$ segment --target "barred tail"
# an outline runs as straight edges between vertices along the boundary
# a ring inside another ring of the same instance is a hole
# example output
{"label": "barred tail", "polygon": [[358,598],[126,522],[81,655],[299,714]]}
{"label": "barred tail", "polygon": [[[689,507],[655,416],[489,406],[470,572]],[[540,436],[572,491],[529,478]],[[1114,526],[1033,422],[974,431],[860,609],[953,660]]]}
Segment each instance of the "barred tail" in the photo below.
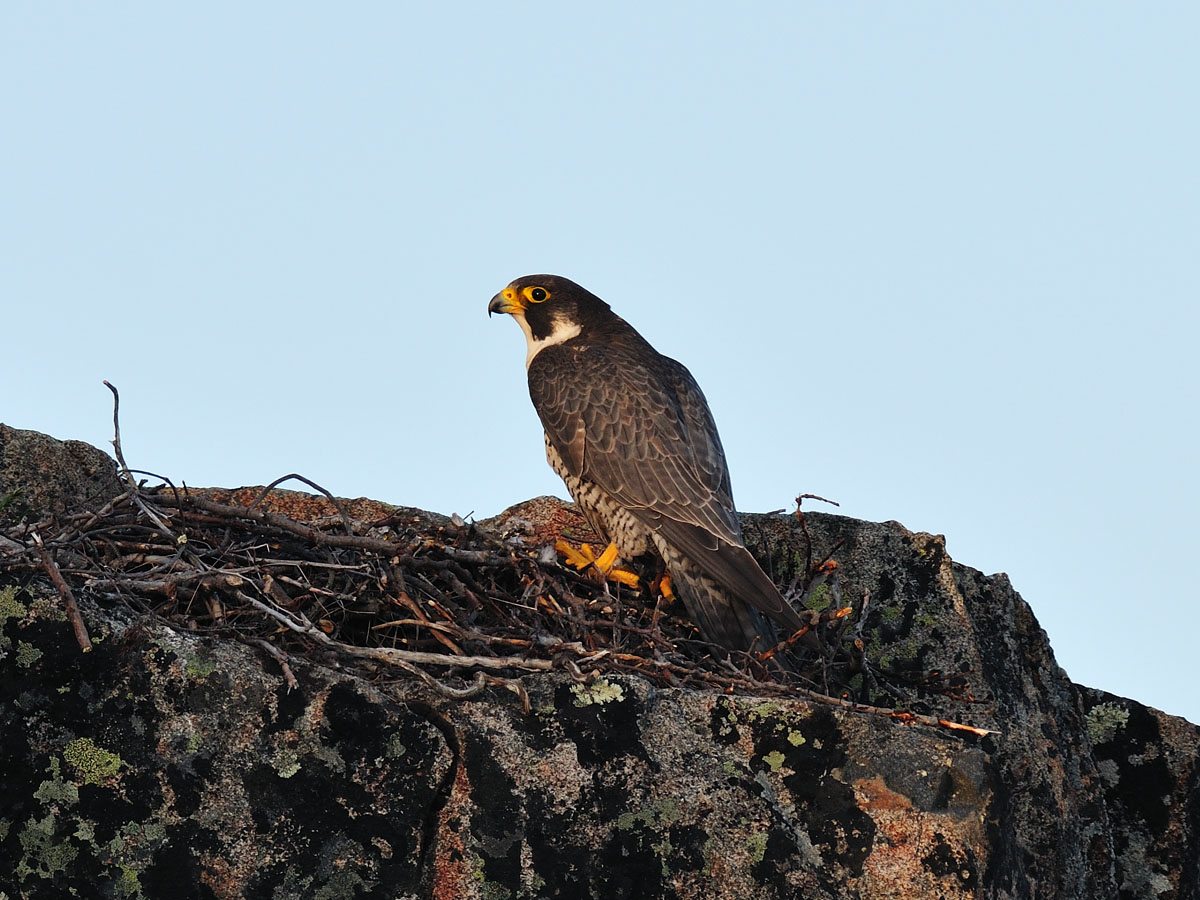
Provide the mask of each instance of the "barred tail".
{"label": "barred tail", "polygon": [[667,562],[674,589],[682,601],[689,615],[698,626],[705,639],[731,650],[763,652],[776,644],[778,639],[775,627],[759,610],[724,589],[685,560]]}

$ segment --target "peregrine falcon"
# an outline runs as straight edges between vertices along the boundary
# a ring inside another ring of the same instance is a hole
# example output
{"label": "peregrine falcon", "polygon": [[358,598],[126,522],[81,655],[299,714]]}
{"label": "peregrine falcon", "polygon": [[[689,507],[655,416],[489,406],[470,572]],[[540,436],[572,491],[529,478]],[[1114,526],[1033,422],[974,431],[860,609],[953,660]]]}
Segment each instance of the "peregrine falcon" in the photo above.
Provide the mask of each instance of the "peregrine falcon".
{"label": "peregrine falcon", "polygon": [[544,274],[518,278],[490,300],[488,311],[511,314],[527,339],[526,365],[531,399],[544,427],[547,459],[592,527],[629,563],[647,553],[659,556],[688,612],[708,641],[732,650],[769,649],[776,635],[763,612],[791,634],[805,625],[744,546],[721,442],[705,398],[689,371],[678,362],[660,354],[604,301],[565,277]]}

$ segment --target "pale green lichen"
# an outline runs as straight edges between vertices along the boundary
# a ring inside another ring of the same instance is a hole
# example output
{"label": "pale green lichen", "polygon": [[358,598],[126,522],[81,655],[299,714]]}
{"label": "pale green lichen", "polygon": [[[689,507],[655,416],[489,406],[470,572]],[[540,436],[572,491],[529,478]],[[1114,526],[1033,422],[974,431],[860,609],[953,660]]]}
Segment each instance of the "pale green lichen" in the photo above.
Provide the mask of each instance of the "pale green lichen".
{"label": "pale green lichen", "polygon": [[798,747],[805,743],[806,739],[802,733],[797,730],[791,729],[787,735],[788,742],[793,746]]}
{"label": "pale green lichen", "polygon": [[1089,736],[1094,744],[1104,743],[1112,740],[1118,731],[1125,727],[1129,718],[1129,712],[1117,704],[1107,703],[1101,703],[1094,707],[1086,716],[1086,728]]}
{"label": "pale green lichen", "polygon": [[0,621],[12,618],[23,619],[28,613],[28,608],[17,600],[17,591],[15,587],[10,586],[0,589]]}
{"label": "pale green lichen", "polygon": [[310,755],[321,763],[332,772],[343,776],[348,770],[346,762],[332,745],[321,743],[319,736],[306,731],[301,742],[301,749],[305,755]]}
{"label": "pale green lichen", "polygon": [[767,834],[763,832],[754,832],[746,838],[746,848],[751,861],[756,864],[762,862],[766,854],[768,838]]}
{"label": "pale green lichen", "polygon": [[43,655],[42,651],[30,643],[23,641],[19,641],[17,646],[16,657],[17,663],[24,668],[29,668],[37,662]]}
{"label": "pale green lichen", "polygon": [[528,886],[523,885],[521,892],[522,897],[536,898],[545,896],[545,891],[546,883],[544,878],[536,872],[532,872],[528,879]]}
{"label": "pale green lichen", "polygon": [[[67,616],[63,605],[57,595],[34,596],[29,608],[29,613],[33,618],[55,622],[67,622]],[[93,635],[93,642],[97,637]]]}
{"label": "pale green lichen", "polygon": [[119,896],[124,897],[129,897],[142,896],[143,894],[138,872],[124,863],[119,863],[121,875],[116,884],[116,888]]}
{"label": "pale green lichen", "polygon": [[391,734],[385,744],[385,757],[394,759],[405,755],[408,751],[406,747],[403,743],[399,734]]}
{"label": "pale green lichen", "polygon": [[481,864],[477,859],[472,868],[472,878],[479,886],[478,893],[482,900],[510,900],[513,896],[512,892],[504,886],[488,880]]}
{"label": "pale green lichen", "polygon": [[785,760],[785,755],[781,752],[777,750],[768,753],[763,756],[763,761],[770,767],[772,771],[778,771],[782,766]]}
{"label": "pale green lichen", "polygon": [[571,685],[571,691],[574,695],[573,704],[578,707],[585,707],[591,705],[603,705],[613,701],[620,702],[625,698],[624,687],[619,683],[600,678],[588,685],[578,684]]}
{"label": "pale green lichen", "polygon": [[804,606],[808,609],[818,612],[823,611],[830,607],[833,601],[833,595],[829,585],[823,582],[812,594],[804,598]]}
{"label": "pale green lichen", "polygon": [[675,852],[670,840],[669,826],[681,820],[681,811],[677,804],[669,800],[654,804],[636,813],[625,813],[618,817],[616,825],[619,830],[629,830],[638,825],[652,830],[659,839],[648,845],[660,861],[661,872],[664,878],[670,877],[668,861]]}
{"label": "pale green lichen", "polygon": [[17,872],[23,881],[31,875],[37,875],[43,878],[49,878],[58,872],[65,871],[78,855],[78,848],[67,842],[55,842],[56,818],[52,812],[40,820],[31,819],[18,836],[25,857],[18,863]]}
{"label": "pale green lichen", "polygon": [[83,775],[85,784],[100,784],[119,775],[121,768],[126,765],[120,756],[97,746],[91,739],[84,737],[70,742],[63,750],[63,758]]}
{"label": "pale green lichen", "polygon": [[194,656],[188,660],[185,666],[185,672],[188,677],[203,681],[217,669],[216,663],[212,661],[198,656]]}
{"label": "pale green lichen", "polygon": [[123,825],[104,847],[110,856],[119,857],[127,851],[143,843],[143,838],[151,838],[150,831],[154,827],[156,832],[152,839],[160,839],[166,835],[164,826],[144,826],[138,823],[130,822]]}
{"label": "pale green lichen", "polygon": [[681,812],[677,804],[669,800],[653,804],[635,813],[624,813],[619,816],[616,825],[619,830],[628,830],[639,824],[646,826],[665,825],[675,824],[681,817]]}
{"label": "pale green lichen", "polygon": [[272,759],[272,764],[280,777],[286,779],[292,777],[301,770],[301,762],[295,751],[287,748],[282,748],[275,753]]}
{"label": "pale green lichen", "polygon": [[480,886],[479,894],[482,900],[511,900],[513,894],[511,890],[498,883],[488,881],[484,881]]}
{"label": "pale green lichen", "polygon": [[361,896],[369,886],[357,872],[342,870],[334,872],[312,895],[313,900],[347,900]]}
{"label": "pale green lichen", "polygon": [[[23,619],[28,613],[28,609],[16,599],[17,591],[13,586],[0,589],[0,627],[10,618]],[[0,633],[0,651],[4,651],[11,647],[13,641],[6,635]]]}
{"label": "pale green lichen", "polygon": [[59,761],[56,757],[52,757],[47,772],[51,777],[40,783],[33,796],[44,803],[58,803],[64,805],[74,805],[79,801],[78,788],[75,784],[65,781],[62,777]]}

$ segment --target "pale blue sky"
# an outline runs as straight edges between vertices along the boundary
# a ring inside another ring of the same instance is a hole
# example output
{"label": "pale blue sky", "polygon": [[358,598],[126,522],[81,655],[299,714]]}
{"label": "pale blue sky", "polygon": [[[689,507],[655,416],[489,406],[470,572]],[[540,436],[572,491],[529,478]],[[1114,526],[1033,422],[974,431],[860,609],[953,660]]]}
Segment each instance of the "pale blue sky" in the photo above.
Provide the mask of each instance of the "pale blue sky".
{"label": "pale blue sky", "polygon": [[1185,3],[325,4],[8,3],[0,4],[0,293],[3,297],[0,421],[106,447],[112,435],[107,377],[122,389],[124,446],[131,463],[195,485],[258,484],[295,470],[336,492],[480,517],[562,486],[544,463],[540,431],[525,390],[522,337],[509,319],[487,319],[487,300],[514,276],[547,270],[572,277],[605,298],[661,350],[687,363],[707,393],[722,432],[740,509],[787,509],[799,491],[838,499],[844,514],[945,534],[953,558],[988,572],[1007,571],[1048,632],[1060,662],[1074,679],[1200,720],[1197,605],[1197,314],[1200,211],[1200,6]]}

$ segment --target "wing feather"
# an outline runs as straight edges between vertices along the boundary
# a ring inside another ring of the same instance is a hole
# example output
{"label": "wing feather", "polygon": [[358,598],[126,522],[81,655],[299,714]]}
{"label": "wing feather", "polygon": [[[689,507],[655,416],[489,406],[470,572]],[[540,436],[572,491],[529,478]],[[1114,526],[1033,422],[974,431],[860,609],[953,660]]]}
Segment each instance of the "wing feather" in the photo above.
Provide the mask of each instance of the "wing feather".
{"label": "wing feather", "polygon": [[719,584],[790,628],[800,628],[801,621],[743,546],[741,530],[734,508],[726,460],[709,407],[696,381],[682,364],[660,355],[633,330],[604,341],[571,341],[542,349],[528,369],[530,395],[549,439],[572,474],[598,485]]}

